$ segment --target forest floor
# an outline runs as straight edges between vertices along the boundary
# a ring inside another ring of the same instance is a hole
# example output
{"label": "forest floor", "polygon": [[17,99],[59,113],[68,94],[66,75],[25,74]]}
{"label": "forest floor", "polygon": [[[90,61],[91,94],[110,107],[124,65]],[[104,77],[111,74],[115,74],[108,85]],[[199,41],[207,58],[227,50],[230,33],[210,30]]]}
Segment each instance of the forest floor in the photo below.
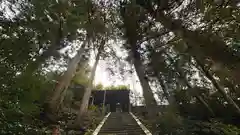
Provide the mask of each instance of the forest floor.
{"label": "forest floor", "polygon": [[77,110],[71,109],[68,110],[70,111],[66,111],[66,109],[62,112],[61,119],[59,122],[60,124],[60,129],[61,135],[91,135],[92,133],[96,128],[103,118],[103,116],[99,111],[95,110],[90,110],[87,114],[83,120],[81,127],[77,128],[72,128],[72,126],[75,121],[77,113]]}

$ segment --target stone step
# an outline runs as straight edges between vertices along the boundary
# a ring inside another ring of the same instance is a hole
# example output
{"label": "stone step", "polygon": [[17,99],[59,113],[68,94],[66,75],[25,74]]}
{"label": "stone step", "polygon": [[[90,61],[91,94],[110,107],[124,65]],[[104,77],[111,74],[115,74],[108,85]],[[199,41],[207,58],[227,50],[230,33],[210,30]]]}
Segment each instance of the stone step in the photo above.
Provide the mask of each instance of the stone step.
{"label": "stone step", "polygon": [[101,132],[97,135],[145,135],[145,133],[141,132],[132,132],[126,131],[128,132]]}
{"label": "stone step", "polygon": [[142,129],[138,127],[135,128],[107,128],[100,130],[103,131],[115,131],[120,130],[120,131],[124,130],[131,131],[139,131],[137,130],[142,131]]}
{"label": "stone step", "polygon": [[99,135],[103,134],[107,134],[111,135],[116,134],[123,134],[123,133],[131,135],[136,135],[134,134],[139,135],[144,135],[145,133],[140,129],[136,130],[118,130],[106,131],[102,130],[104,131],[100,131]]}
{"label": "stone step", "polygon": [[101,129],[123,129],[121,128],[127,129],[131,129],[140,128],[140,126],[136,125],[132,126],[107,126]]}
{"label": "stone step", "polygon": [[97,135],[144,135],[146,134],[140,133],[100,133]]}
{"label": "stone step", "polygon": [[111,115],[110,115],[101,129],[98,135],[145,135],[145,134],[141,128],[134,119],[129,113],[111,113]]}
{"label": "stone step", "polygon": [[118,130],[116,131],[102,131],[98,134],[103,133],[107,134],[105,133],[111,134],[124,133],[128,133],[128,134],[132,133],[136,134],[136,133],[140,134],[144,134],[144,132],[140,130],[132,131],[124,130],[120,131]]}
{"label": "stone step", "polygon": [[119,130],[117,129],[121,130],[125,130],[123,129],[129,130],[142,129],[138,126],[135,126],[131,127],[106,127],[101,129],[104,130]]}

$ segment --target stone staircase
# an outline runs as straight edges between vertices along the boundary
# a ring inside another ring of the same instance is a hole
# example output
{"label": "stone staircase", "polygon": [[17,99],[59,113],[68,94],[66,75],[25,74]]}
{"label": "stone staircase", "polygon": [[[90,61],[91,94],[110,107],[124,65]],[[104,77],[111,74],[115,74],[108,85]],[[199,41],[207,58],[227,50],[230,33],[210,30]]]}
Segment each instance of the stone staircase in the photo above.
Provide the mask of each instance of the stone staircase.
{"label": "stone staircase", "polygon": [[126,112],[112,112],[102,127],[98,135],[146,135],[141,128],[130,114]]}

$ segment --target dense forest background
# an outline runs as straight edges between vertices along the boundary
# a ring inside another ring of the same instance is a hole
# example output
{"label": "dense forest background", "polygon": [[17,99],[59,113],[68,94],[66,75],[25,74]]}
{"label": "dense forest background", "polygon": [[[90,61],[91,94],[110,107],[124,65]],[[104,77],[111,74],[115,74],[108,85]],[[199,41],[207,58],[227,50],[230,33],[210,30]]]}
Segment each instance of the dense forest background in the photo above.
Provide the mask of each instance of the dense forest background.
{"label": "dense forest background", "polygon": [[[98,108],[88,105],[91,91],[103,87],[93,83],[99,60],[105,60],[109,62],[109,72],[113,73],[117,70],[123,73],[127,72],[131,74],[136,73],[143,91],[143,103],[147,109],[147,113],[137,113],[153,132],[161,132],[158,134],[165,134],[184,135],[188,134],[215,135],[225,134],[230,135],[238,135],[240,131],[239,127],[240,115],[240,10],[240,3],[236,0],[121,0],[8,0],[0,0],[0,7],[0,112],[0,135],[19,134],[47,134],[53,130],[52,125],[59,125],[62,131],[81,129],[82,133],[95,128],[102,115]],[[131,96],[134,100],[138,100],[139,94],[132,92]],[[163,102],[168,104],[162,110],[157,109]],[[118,55],[118,51],[124,51],[127,55],[123,57]],[[94,57],[94,64],[89,66],[90,57]],[[73,90],[79,85],[79,91]]]}

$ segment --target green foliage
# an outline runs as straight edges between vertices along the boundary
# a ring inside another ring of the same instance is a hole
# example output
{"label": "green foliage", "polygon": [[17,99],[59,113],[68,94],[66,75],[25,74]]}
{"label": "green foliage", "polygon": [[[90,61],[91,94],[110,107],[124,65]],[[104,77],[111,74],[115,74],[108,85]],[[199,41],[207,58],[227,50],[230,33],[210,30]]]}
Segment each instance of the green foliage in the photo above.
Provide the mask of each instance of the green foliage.
{"label": "green foliage", "polygon": [[209,122],[194,121],[190,121],[189,123],[187,122],[188,125],[190,125],[188,128],[189,131],[187,132],[191,133],[207,135],[238,135],[240,133],[240,129],[235,126],[226,124],[223,123],[215,120],[213,120]]}
{"label": "green foliage", "polygon": [[[89,73],[90,69],[89,65],[83,62],[82,64],[78,65],[79,66],[77,70],[77,71],[72,79],[72,84],[71,84],[73,88],[68,91],[71,91],[73,95],[72,94],[73,98],[73,102],[74,100],[79,101],[81,101],[83,95],[86,87],[88,87],[90,79],[89,81]],[[74,87],[78,87],[79,88],[74,88]]]}
{"label": "green foliage", "polygon": [[100,83],[96,85],[95,88],[95,89],[100,90],[101,90],[105,87]]}
{"label": "green foliage", "polygon": [[92,112],[96,112],[100,110],[99,109],[98,107],[94,105],[90,105],[89,108],[89,110],[94,111]]}
{"label": "green foliage", "polygon": [[[73,97],[73,101],[81,101],[82,98],[85,90],[85,88],[83,85],[82,88],[78,89],[80,88],[75,88],[77,89],[74,88],[69,90],[72,91]],[[81,86],[81,85],[80,84],[80,86]]]}
{"label": "green foliage", "polygon": [[[165,112],[156,122],[161,134],[177,134],[230,135],[238,135],[240,130],[236,127],[222,122],[235,116],[236,109],[226,109],[231,107],[225,102],[232,98],[239,106],[239,78],[238,74],[240,66],[239,62],[240,16],[239,3],[233,1],[213,0],[189,1],[179,9],[182,1],[166,1],[164,6],[162,2],[139,0],[135,3],[127,2],[119,5],[119,1],[109,2],[82,0],[77,1],[59,0],[47,0],[15,1],[5,0],[0,2],[1,6],[0,17],[0,42],[1,46],[0,53],[0,134],[44,134],[43,122],[39,118],[46,96],[54,85],[52,80],[57,78],[49,78],[48,74],[40,68],[59,58],[65,59],[57,52],[77,40],[81,42],[85,38],[91,39],[85,53],[94,48],[99,39],[118,40],[123,43],[125,39],[130,39],[124,45],[127,51],[139,52],[139,58],[143,65],[143,73],[148,81],[162,89],[166,87],[166,92],[174,95],[176,103],[182,116],[170,111]],[[69,103],[74,100],[80,101],[85,87],[89,85],[88,66],[78,70],[71,81],[84,87],[79,91],[68,91],[65,98],[65,102]],[[195,96],[201,96],[215,112],[225,112],[218,116],[223,120],[202,121],[203,117],[207,114],[197,100]],[[103,87],[103,84],[97,84],[94,89],[103,90],[127,90],[130,88],[124,85]],[[215,78],[220,87],[224,89],[230,97],[226,98],[219,92],[212,93],[219,87],[212,87]],[[98,116],[93,113],[89,113],[88,120],[92,121],[91,130],[96,127]],[[209,80],[200,67],[196,59],[202,63],[211,74],[213,80]],[[199,119],[197,120],[186,118],[190,112]],[[94,106],[90,106],[90,112],[98,112],[99,109]],[[106,56],[110,53],[106,51],[102,53]],[[130,54],[129,58],[137,57]],[[109,44],[109,48],[114,47]],[[54,60],[49,58],[54,56]],[[161,81],[162,85],[157,84]]]}
{"label": "green foliage", "polygon": [[157,129],[156,129],[159,133],[160,134],[165,134],[184,135],[237,135],[240,133],[240,129],[238,127],[231,125],[222,123],[222,122],[215,120],[208,121],[192,120],[184,118],[176,114],[170,112],[166,112],[158,118],[157,123]]}
{"label": "green foliage", "polygon": [[115,85],[117,86],[113,85],[104,87],[103,84],[100,83],[94,86],[95,91],[96,90],[129,90],[129,86],[123,85]]}
{"label": "green foliage", "polygon": [[44,133],[46,131],[40,127],[43,127],[43,122],[39,119],[40,117],[39,116],[42,111],[42,106],[44,102],[47,90],[53,86],[52,83],[47,80],[44,76],[40,75],[35,75],[33,79],[30,81],[26,81],[28,82],[21,81],[22,85],[17,85],[18,87],[17,89],[11,88],[13,89],[8,89],[8,93],[5,93],[1,92],[1,96],[0,105],[1,106],[0,113],[2,115],[0,118],[0,128],[1,126],[0,134],[4,135],[11,134],[17,134],[21,135],[28,134]]}
{"label": "green foliage", "polygon": [[168,134],[181,135],[181,134],[183,135],[184,133],[183,118],[180,116],[170,111],[168,111],[166,112],[158,118],[156,124],[155,122],[157,129],[161,132],[158,134]]}
{"label": "green foliage", "polygon": [[105,87],[104,88],[103,90],[129,90],[129,87],[125,85],[119,85],[115,86],[114,85]]}
{"label": "green foliage", "polygon": [[90,69],[90,67],[85,68],[81,67],[80,67],[76,73],[75,74],[75,75],[72,80],[73,82],[74,83],[87,87],[89,83],[89,76],[88,78],[89,73],[88,73]]}
{"label": "green foliage", "polygon": [[102,119],[102,116],[100,108],[96,107],[98,106],[91,105],[90,107],[89,105],[89,111],[85,120],[86,122],[84,123],[86,123],[85,127],[87,127],[87,130],[84,135],[91,135],[94,130],[95,130]]}

